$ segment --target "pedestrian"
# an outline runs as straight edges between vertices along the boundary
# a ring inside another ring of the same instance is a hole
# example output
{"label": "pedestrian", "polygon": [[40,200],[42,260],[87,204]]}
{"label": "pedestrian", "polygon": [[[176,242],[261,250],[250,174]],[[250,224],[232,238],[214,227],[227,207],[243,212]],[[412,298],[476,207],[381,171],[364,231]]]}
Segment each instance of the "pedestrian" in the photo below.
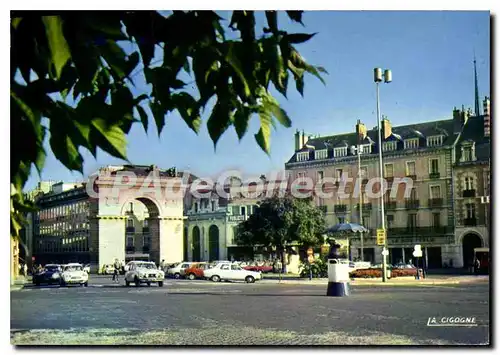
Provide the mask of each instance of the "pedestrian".
{"label": "pedestrian", "polygon": [[477,275],[479,272],[481,264],[479,259],[477,258],[475,258],[474,265],[474,271]]}
{"label": "pedestrian", "polygon": [[117,283],[119,282],[118,274],[120,269],[120,263],[118,259],[115,259],[114,266],[113,274],[113,278],[112,280]]}
{"label": "pedestrian", "polygon": [[23,273],[26,278],[28,275],[27,271],[28,269],[27,264],[23,264]]}
{"label": "pedestrian", "polygon": [[166,264],[165,266],[165,261],[163,258],[161,262],[160,261],[159,269],[163,271],[164,271]]}

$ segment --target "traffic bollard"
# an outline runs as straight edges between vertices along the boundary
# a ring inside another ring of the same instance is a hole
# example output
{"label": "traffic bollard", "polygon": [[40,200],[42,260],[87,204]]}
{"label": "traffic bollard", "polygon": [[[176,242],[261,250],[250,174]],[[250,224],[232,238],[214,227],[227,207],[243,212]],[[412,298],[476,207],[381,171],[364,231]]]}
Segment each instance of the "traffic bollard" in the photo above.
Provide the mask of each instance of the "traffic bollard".
{"label": "traffic bollard", "polygon": [[349,296],[349,264],[343,264],[337,259],[328,259],[328,281],[327,296],[336,297],[340,297]]}

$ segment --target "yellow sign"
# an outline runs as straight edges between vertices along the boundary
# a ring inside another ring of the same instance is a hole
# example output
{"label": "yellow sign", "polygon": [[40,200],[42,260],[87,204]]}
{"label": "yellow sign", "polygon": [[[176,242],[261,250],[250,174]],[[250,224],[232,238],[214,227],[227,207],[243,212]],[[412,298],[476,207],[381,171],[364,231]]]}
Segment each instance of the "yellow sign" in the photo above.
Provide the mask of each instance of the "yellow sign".
{"label": "yellow sign", "polygon": [[377,241],[377,245],[385,245],[386,235],[385,230],[383,229],[377,229],[377,238],[376,236]]}

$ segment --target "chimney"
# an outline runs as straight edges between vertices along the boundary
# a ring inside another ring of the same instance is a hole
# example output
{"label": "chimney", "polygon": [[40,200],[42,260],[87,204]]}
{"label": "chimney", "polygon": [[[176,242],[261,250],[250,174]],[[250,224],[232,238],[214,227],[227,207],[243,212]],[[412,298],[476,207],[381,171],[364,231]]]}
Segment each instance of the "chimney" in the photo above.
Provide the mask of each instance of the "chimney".
{"label": "chimney", "polygon": [[388,117],[384,117],[381,123],[382,129],[382,135],[384,140],[391,136],[392,132],[392,127],[390,121],[386,118]]}
{"label": "chimney", "polygon": [[485,97],[484,101],[483,99],[483,105],[484,125],[484,136],[489,138],[490,134],[490,100],[488,97]]}
{"label": "chimney", "polygon": [[463,127],[466,123],[469,117],[469,114],[465,111],[463,106],[462,105],[462,110],[458,110],[455,106],[453,113],[454,133],[459,133],[461,132]]}
{"label": "chimney", "polygon": [[302,133],[302,143],[301,148],[306,144],[309,139],[309,136],[306,136],[303,130]]}
{"label": "chimney", "polygon": [[297,151],[301,149],[300,143],[301,139],[301,134],[299,130],[296,130],[295,137],[295,151]]}
{"label": "chimney", "polygon": [[367,135],[367,130],[365,124],[361,123],[361,122],[358,118],[356,126],[356,133],[359,141],[361,141],[365,139]]}

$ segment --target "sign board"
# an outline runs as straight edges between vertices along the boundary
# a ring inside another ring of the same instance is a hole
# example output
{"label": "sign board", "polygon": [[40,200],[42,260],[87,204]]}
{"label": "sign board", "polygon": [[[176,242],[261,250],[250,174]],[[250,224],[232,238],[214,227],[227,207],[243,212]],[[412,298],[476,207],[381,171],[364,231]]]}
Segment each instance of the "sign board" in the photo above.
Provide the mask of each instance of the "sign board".
{"label": "sign board", "polygon": [[314,261],[314,256],[313,255],[309,255],[308,257],[308,261],[309,263],[313,263]]}
{"label": "sign board", "polygon": [[414,248],[415,251],[417,251],[421,250],[421,245],[415,245]]}
{"label": "sign board", "polygon": [[413,256],[416,257],[422,257],[422,251],[420,250],[414,250],[413,252]]}
{"label": "sign board", "polygon": [[377,229],[377,234],[376,238],[377,242],[377,245],[385,245],[385,241],[386,237],[385,230],[383,229]]}
{"label": "sign board", "polygon": [[314,253],[314,252],[313,248],[309,248],[307,251],[307,255],[313,255]]}
{"label": "sign board", "polygon": [[389,254],[389,252],[385,247],[383,251],[382,252],[383,257],[384,256],[388,256]]}

